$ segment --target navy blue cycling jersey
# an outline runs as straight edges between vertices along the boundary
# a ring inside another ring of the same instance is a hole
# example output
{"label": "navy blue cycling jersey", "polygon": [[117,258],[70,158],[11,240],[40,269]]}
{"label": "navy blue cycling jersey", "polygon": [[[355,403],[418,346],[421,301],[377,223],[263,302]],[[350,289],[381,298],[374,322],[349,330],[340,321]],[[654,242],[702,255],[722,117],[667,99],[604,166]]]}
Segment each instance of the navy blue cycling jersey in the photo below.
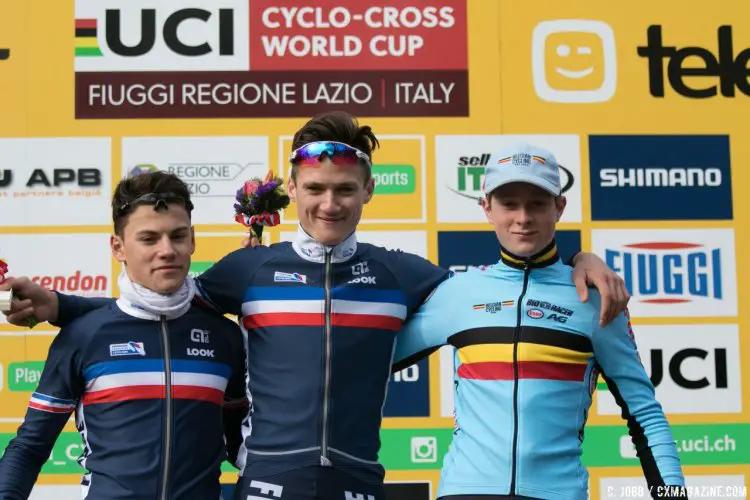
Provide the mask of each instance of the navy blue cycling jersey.
{"label": "navy blue cycling jersey", "polygon": [[[48,458],[55,442],[73,412],[84,450],[78,462],[87,471],[82,480],[82,496],[87,499],[154,498],[176,500],[220,498],[220,465],[227,456],[226,447],[232,456],[240,446],[239,424],[246,409],[230,410],[237,403],[245,402],[245,362],[241,336],[233,322],[203,308],[193,306],[182,316],[168,320],[136,311],[125,301],[108,301],[106,305],[85,314],[61,329],[52,342],[39,385],[31,397],[25,419],[0,461],[0,499],[17,500],[28,498],[41,468]],[[102,300],[91,300],[90,307],[101,306]]]}
{"label": "navy blue cycling jersey", "polygon": [[[333,466],[348,472],[364,481],[375,483],[382,482],[385,471],[378,461],[380,426],[396,336],[405,321],[449,273],[418,256],[358,242],[354,233],[338,246],[324,246],[313,239],[300,228],[295,241],[238,250],[224,257],[195,281],[201,298],[222,313],[237,315],[244,332],[248,364],[248,387],[251,397],[251,413],[243,424],[245,448],[238,458],[244,477],[277,474],[312,465]],[[61,295],[61,323],[90,307],[86,300]]]}

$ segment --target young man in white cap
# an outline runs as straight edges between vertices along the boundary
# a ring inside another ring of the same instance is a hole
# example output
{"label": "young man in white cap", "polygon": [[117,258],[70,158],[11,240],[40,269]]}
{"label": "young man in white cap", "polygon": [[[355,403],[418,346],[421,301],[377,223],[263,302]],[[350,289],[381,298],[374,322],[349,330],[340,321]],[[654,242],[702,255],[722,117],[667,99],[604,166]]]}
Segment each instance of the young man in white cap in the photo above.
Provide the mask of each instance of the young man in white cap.
{"label": "young man in white cap", "polygon": [[572,269],[560,261],[553,236],[567,201],[562,194],[556,157],[542,148],[521,144],[503,150],[491,158],[486,173],[482,207],[500,242],[501,259],[496,265],[470,270],[444,282],[409,321],[397,339],[394,370],[401,370],[442,345],[454,345],[455,430],[453,443],[444,460],[438,498],[445,500],[554,499],[587,499],[588,474],[580,459],[585,425],[598,375],[602,374],[622,411],[653,497],[684,497],[684,480],[670,428],[639,357],[627,313],[621,313],[610,325],[601,326],[598,313],[600,295],[593,289],[589,302],[581,303],[570,278]]}

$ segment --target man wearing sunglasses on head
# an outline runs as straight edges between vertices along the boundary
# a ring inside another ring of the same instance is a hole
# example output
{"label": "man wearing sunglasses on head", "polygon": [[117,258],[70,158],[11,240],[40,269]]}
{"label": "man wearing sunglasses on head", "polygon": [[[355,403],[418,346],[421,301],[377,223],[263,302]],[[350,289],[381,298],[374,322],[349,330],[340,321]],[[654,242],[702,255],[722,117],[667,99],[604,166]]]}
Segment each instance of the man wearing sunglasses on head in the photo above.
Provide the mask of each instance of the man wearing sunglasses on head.
{"label": "man wearing sunglasses on head", "polygon": [[[384,470],[378,460],[380,428],[396,333],[449,272],[417,256],[358,242],[355,231],[365,205],[371,200],[375,186],[371,171],[372,152],[379,144],[370,127],[361,125],[348,113],[332,112],[313,118],[294,135],[290,161],[292,169],[288,185],[289,195],[296,204],[299,227],[294,241],[237,250],[219,261],[195,281],[201,298],[220,312],[238,316],[245,335],[249,368],[248,389],[252,397],[252,411],[243,425],[246,451],[235,499],[329,500],[382,500]],[[582,254],[576,257],[578,284],[585,295],[587,279],[599,288],[609,305],[601,307],[604,319],[611,319],[626,305],[628,296],[621,280],[596,256]],[[60,321],[65,322],[90,306],[84,300],[60,294]],[[43,319],[58,318],[57,294],[47,293],[50,298]],[[32,310],[27,301],[15,308],[15,322],[22,321]]]}
{"label": "man wearing sunglasses on head", "polygon": [[84,450],[77,462],[87,471],[80,482],[82,499],[121,499],[198,500],[220,498],[220,466],[227,457],[234,464],[242,441],[239,426],[247,412],[244,356],[241,336],[233,322],[193,303],[196,288],[188,273],[195,243],[191,220],[192,204],[186,183],[170,173],[156,172],[120,181],[113,195],[112,210],[114,233],[111,238],[112,255],[125,266],[117,282],[122,297],[115,302],[108,299],[101,308],[89,312],[64,326],[53,339],[38,386],[31,397],[24,422],[0,459],[0,500],[22,500],[28,498],[43,464],[48,460],[54,444],[73,412]]}

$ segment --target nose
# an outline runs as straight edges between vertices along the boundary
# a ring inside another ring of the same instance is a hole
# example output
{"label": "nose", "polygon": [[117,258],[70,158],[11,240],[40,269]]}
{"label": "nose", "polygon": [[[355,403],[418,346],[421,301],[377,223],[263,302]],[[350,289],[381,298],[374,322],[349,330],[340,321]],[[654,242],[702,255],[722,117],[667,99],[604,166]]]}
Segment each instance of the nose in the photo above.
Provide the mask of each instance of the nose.
{"label": "nose", "polygon": [[533,221],[533,217],[529,210],[525,207],[520,207],[517,212],[516,221],[519,225],[524,226],[528,225]]}
{"label": "nose", "polygon": [[335,193],[331,190],[327,190],[323,195],[321,201],[320,208],[323,212],[328,213],[335,212],[337,205]]}
{"label": "nose", "polygon": [[171,240],[168,235],[164,235],[160,240],[158,244],[157,251],[158,256],[163,259],[169,259],[173,258],[176,254],[175,248]]}

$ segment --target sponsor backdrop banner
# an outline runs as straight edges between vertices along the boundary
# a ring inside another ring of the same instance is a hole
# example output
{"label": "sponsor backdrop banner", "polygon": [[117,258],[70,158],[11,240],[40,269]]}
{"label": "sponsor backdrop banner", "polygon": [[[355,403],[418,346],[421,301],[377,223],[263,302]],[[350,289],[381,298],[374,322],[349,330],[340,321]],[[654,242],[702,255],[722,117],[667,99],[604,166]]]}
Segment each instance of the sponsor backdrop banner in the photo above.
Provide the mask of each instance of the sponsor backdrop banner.
{"label": "sponsor backdrop banner", "polygon": [[[580,249],[595,252],[623,277],[633,295],[630,308],[641,358],[669,419],[694,498],[745,498],[750,474],[750,317],[747,309],[750,268],[739,259],[750,252],[750,199],[738,190],[750,184],[748,122],[750,87],[746,69],[750,54],[750,4],[735,0],[688,12],[679,1],[613,3],[590,0],[519,2],[488,0],[390,0],[386,2],[337,2],[333,0],[67,0],[59,2],[9,2],[0,21],[0,254],[8,260],[13,276],[26,275],[49,289],[95,297],[117,295],[116,276],[121,268],[109,254],[111,191],[121,177],[159,169],[177,174],[191,187],[198,246],[190,273],[196,277],[241,244],[242,228],[233,222],[232,197],[244,179],[272,170],[286,178],[292,134],[313,114],[334,109],[348,110],[373,127],[383,146],[374,156],[375,197],[364,211],[359,239],[415,253],[458,272],[498,260],[498,244],[477,203],[490,154],[519,139],[547,147],[558,156],[568,206],[560,223],[559,246],[565,258]],[[447,348],[392,377],[384,410],[381,456],[391,499],[433,499],[453,430],[452,351]],[[621,414],[605,384],[599,382],[586,428],[583,461],[589,470],[591,499],[644,498],[649,495]],[[12,440],[39,379],[55,328],[44,324],[31,331],[12,327],[0,316],[0,451]],[[31,498],[78,499],[80,438],[69,422],[54,448]],[[293,205],[277,227],[264,232],[265,244],[292,239],[298,223]],[[228,498],[238,472],[226,464],[222,478]]]}

